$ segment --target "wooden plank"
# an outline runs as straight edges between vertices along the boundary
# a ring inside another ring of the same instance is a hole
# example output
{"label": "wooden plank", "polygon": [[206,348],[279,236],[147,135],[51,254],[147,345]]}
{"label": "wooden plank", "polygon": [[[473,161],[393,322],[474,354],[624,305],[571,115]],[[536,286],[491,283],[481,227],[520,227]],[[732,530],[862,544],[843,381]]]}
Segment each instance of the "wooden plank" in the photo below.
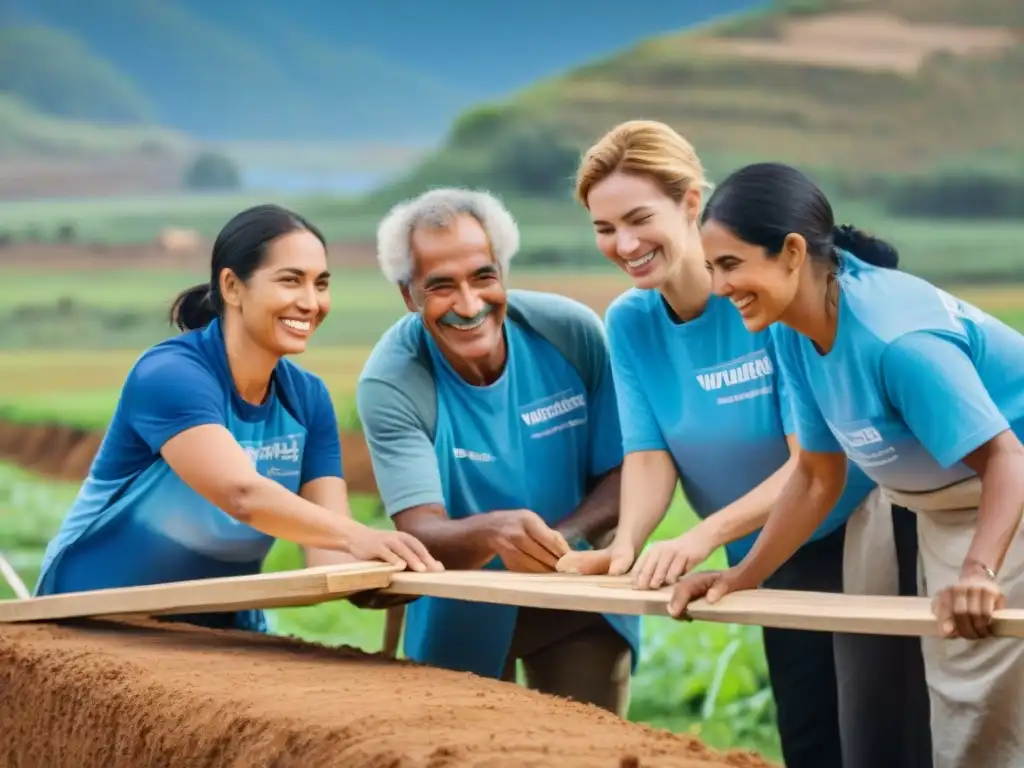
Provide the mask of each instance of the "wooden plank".
{"label": "wooden plank", "polygon": [[[693,620],[809,630],[910,636],[939,635],[939,629],[928,598],[850,595],[817,592],[759,589],[731,593],[714,605],[700,599],[691,603],[686,615]],[[383,593],[428,596],[531,607],[621,614],[666,616],[672,587],[656,590],[633,590],[628,577],[586,576],[563,574],[522,574],[488,571],[448,571],[423,574],[408,572],[396,573]],[[1024,609],[1005,609],[996,613],[993,629],[998,636],[1024,637]]]}
{"label": "wooden plank", "polygon": [[388,564],[376,562],[358,562],[284,572],[186,581],[154,585],[59,594],[26,599],[0,601],[0,623],[36,621],[91,616],[136,614],[143,615],[161,615],[185,613],[204,613],[262,608],[311,605],[358,592],[387,586],[396,568]]}
{"label": "wooden plank", "polygon": [[7,559],[4,553],[0,551],[0,573],[18,599],[28,599],[31,595],[24,583],[13,567]]}
{"label": "wooden plank", "polygon": [[[940,636],[940,629],[931,607],[931,600],[925,597],[875,596],[763,589],[733,592],[712,606],[703,600],[693,602],[686,613],[691,619],[782,628],[872,634],[918,636]],[[993,632],[999,636],[1024,638],[1024,609],[1005,609],[994,613]],[[666,590],[666,605],[671,593]]]}
{"label": "wooden plank", "polygon": [[[389,585],[381,589],[383,593],[429,596],[530,607],[577,610],[590,612],[665,615],[668,597],[657,592],[634,590],[620,584],[621,578],[562,574],[541,575],[478,571],[446,571],[438,573],[423,573],[405,572],[395,573]],[[609,587],[608,579],[616,579]]]}

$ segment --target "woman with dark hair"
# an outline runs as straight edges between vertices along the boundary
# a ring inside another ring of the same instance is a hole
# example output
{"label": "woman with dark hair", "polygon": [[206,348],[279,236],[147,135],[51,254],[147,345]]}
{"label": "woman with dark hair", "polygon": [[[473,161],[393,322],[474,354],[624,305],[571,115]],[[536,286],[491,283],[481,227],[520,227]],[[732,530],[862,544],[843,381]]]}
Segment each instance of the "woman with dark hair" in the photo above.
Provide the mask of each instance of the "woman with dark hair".
{"label": "woman with dark hair", "polygon": [[939,634],[921,639],[931,702],[934,765],[940,768],[1007,768],[1024,765],[1024,641],[992,636],[992,613],[1007,604],[1024,605],[1024,544],[1021,525],[1024,496],[1024,336],[988,314],[917,277],[895,270],[899,256],[893,247],[850,226],[835,227],[832,208],[822,191],[800,171],[778,163],[760,163],[738,170],[715,191],[702,215],[702,241],[716,294],[731,299],[751,333],[772,328],[783,378],[790,390],[801,452],[758,540],[742,562],[724,571],[689,574],[675,588],[669,611],[679,618],[690,601],[704,595],[711,603],[730,591],[756,588],[798,548],[825,518],[843,489],[849,459],[883,487],[894,502],[918,513],[921,591],[932,598]]}
{"label": "woman with dark hair", "polygon": [[[269,549],[278,537],[305,546],[307,565],[355,559],[380,560],[418,570],[441,569],[418,540],[404,533],[371,529],[351,518],[343,472],[338,426],[330,397],[322,380],[283,358],[302,352],[330,309],[329,276],[324,238],[311,223],[289,210],[265,204],[243,211],[224,225],[213,246],[210,281],[182,292],[172,304],[171,319],[184,333],[146,349],[128,373],[112,420],[88,476],[61,527],[45,553],[37,589],[39,595],[258,573]],[[178,618],[209,626],[265,629],[262,611]]]}

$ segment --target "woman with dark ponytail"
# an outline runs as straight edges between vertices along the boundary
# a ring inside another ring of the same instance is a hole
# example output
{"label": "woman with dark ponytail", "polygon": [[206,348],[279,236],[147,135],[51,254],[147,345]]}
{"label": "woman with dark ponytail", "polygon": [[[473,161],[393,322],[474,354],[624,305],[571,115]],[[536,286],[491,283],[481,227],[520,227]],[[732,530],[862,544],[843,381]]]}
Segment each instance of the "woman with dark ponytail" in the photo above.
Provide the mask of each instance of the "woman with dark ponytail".
{"label": "woman with dark ponytail", "polygon": [[931,703],[933,761],[936,768],[1007,768],[1024,764],[1024,641],[993,636],[993,611],[1007,606],[1024,607],[1024,445],[1024,336],[988,314],[918,278],[895,270],[899,260],[894,247],[853,227],[835,227],[830,204],[820,189],[794,167],[764,162],[739,169],[718,188],[702,214],[702,240],[716,294],[730,298],[752,333],[769,328],[775,337],[782,376],[790,390],[800,449],[799,460],[757,541],[743,561],[725,571],[689,574],[675,588],[669,611],[678,618],[691,600],[705,595],[711,603],[730,591],[756,588],[810,536],[841,493],[850,460],[881,486],[895,503],[917,512],[921,592],[932,598],[938,633],[921,639]]}
{"label": "woman with dark ponytail", "polygon": [[[421,571],[441,568],[418,540],[404,533],[374,530],[353,520],[348,504],[337,422],[324,381],[284,358],[301,353],[331,307],[324,236],[299,215],[271,204],[243,210],[226,224],[214,243],[209,281],[182,292],[172,304],[170,318],[184,333],[146,349],[128,374],[109,428],[83,487],[44,556],[37,595],[257,573],[275,539],[291,540],[305,547],[307,565],[353,560],[380,560]],[[262,611],[180,618],[200,624],[264,630]]]}

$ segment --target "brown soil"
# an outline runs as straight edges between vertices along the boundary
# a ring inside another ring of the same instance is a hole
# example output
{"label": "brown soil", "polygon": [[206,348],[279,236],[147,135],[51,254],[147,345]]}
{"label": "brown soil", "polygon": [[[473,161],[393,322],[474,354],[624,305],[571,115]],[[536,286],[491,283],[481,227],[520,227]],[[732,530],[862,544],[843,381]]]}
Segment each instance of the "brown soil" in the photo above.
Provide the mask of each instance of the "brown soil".
{"label": "brown soil", "polygon": [[[0,421],[0,461],[11,462],[45,476],[79,483],[86,478],[92,461],[100,446],[104,434],[56,424],[25,424]],[[342,433],[341,437],[344,469],[349,490],[356,493],[377,494],[377,488],[367,447],[362,433]]]}
{"label": "brown soil", "polygon": [[142,621],[86,621],[65,625],[4,625],[0,633],[0,763],[7,766],[65,765],[135,768],[139,766],[343,766],[347,768],[597,768],[767,768],[769,764],[749,753],[715,753],[693,738],[630,723],[598,709],[530,691],[513,684],[372,656],[350,648],[332,649],[280,637],[248,635]]}
{"label": "brown soil", "polygon": [[960,56],[975,56],[999,53],[1019,43],[1019,37],[1012,29],[948,24],[929,24],[909,22],[887,14],[869,13],[835,13],[789,21],[784,25],[778,40],[714,40],[714,50],[752,58],[770,59],[785,62],[866,70],[892,71],[909,75],[915,73],[928,57],[941,53]]}

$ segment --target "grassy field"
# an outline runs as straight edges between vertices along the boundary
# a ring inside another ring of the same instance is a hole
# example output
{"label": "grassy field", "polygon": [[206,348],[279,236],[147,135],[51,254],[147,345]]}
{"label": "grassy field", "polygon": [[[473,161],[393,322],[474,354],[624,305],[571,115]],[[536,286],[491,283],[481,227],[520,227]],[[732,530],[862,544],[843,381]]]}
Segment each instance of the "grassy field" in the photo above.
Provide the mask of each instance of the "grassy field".
{"label": "grassy field", "polygon": [[[44,239],[53,238],[60,225],[74,226],[79,241],[93,243],[131,243],[152,241],[165,226],[191,227],[211,239],[232,215],[253,204],[274,202],[290,207],[307,216],[332,240],[372,240],[384,209],[379,203],[334,195],[241,193],[182,194],[85,199],[12,201],[0,203],[0,230],[20,238],[33,229]],[[526,247],[563,244],[566,232],[582,230],[590,235],[584,211],[567,201],[512,199],[507,201],[511,210],[529,231],[524,233]]]}
{"label": "grassy field", "polygon": [[[144,347],[172,334],[164,314],[174,292],[202,278],[197,273],[114,270],[58,273],[42,281],[37,271],[0,269],[0,306],[10,307],[11,321],[0,333],[0,412],[19,421],[55,419],[63,423],[90,428],[102,428],[109,420],[125,375]],[[396,290],[373,271],[346,271],[335,278],[332,287],[332,312],[305,354],[295,361],[324,378],[338,404],[339,418],[348,418],[357,376],[373,343],[387,327],[407,311]],[[586,303],[601,314],[612,299],[629,286],[626,277],[612,270],[582,273],[514,271],[511,283],[517,287],[557,291]],[[1024,290],[1011,286],[949,286],[958,295],[975,302],[1015,326],[1024,328]],[[79,318],[38,314],[27,323],[24,309],[53,300],[54,293],[71,301],[74,305],[105,310],[112,313],[139,313],[125,328],[93,328]]]}
{"label": "grassy field", "polygon": [[[168,335],[167,311],[175,294],[184,287],[209,279],[203,260],[190,256],[187,268],[170,266],[172,259],[150,267],[141,255],[135,267],[134,246],[95,259],[104,268],[82,269],[58,268],[43,270],[16,249],[0,249],[0,350],[61,349],[141,349]],[[840,210],[840,221],[853,221],[893,242],[901,251],[903,268],[949,288],[968,283],[1004,284],[1020,278],[1020,242],[1024,241],[1024,220],[982,223],[889,218],[858,202]],[[597,252],[586,216],[574,207],[555,203],[511,202],[522,221],[523,251],[511,274],[512,286],[541,287],[604,303],[627,286],[626,279]],[[354,217],[344,216],[342,204],[308,200],[302,209],[327,226],[368,244],[354,255],[345,250],[333,258],[332,311],[314,346],[370,346],[405,310],[398,291],[384,280],[372,263],[372,230],[377,218],[366,211]],[[0,204],[0,221],[30,223],[32,210],[56,227],[62,208],[103,231],[115,230],[123,235],[140,227],[158,229],[157,223],[175,219],[173,204],[164,215],[155,201],[136,201],[118,212],[116,219],[112,202]],[[180,198],[181,223],[193,215],[207,217],[213,233],[230,213],[255,199],[214,197],[208,208],[191,198]],[[563,263],[542,268],[533,263],[538,254],[553,255]],[[74,252],[92,258],[84,246]]]}
{"label": "grassy field", "polygon": [[[61,351],[38,350],[0,353],[0,369],[5,373],[0,379],[0,413],[6,418],[27,423],[48,420],[88,429],[102,429],[109,422],[125,376],[141,350]],[[309,351],[298,360],[305,367],[324,377],[338,408],[339,420],[345,415],[355,389],[356,380],[369,351],[368,347],[324,347]]]}
{"label": "grassy field", "polygon": [[[54,239],[62,225],[74,227],[76,242],[121,245],[152,242],[163,228],[170,226],[194,228],[211,241],[230,216],[251,205],[267,201],[282,203],[309,217],[332,242],[372,244],[385,206],[382,202],[304,195],[211,194],[58,201],[0,202],[0,231],[20,240],[30,237],[45,241]],[[837,221],[854,224],[885,238],[899,248],[905,269],[938,282],[1016,279],[1020,272],[1020,243],[1024,238],[1024,219],[985,221],[906,218],[889,215],[870,199],[854,198],[830,187],[828,178],[819,180],[832,195]],[[112,296],[121,306],[136,307],[147,302],[165,303],[171,285],[206,275],[174,275],[145,270],[91,274],[55,273],[40,281],[37,270],[17,262],[4,265],[5,251],[0,248],[0,307],[43,303],[74,294],[82,302],[110,306]],[[511,197],[504,200],[520,224],[522,245],[519,270],[543,262],[545,268],[558,265],[575,270],[603,269],[587,213],[569,199],[542,200]],[[338,277],[361,287],[351,295],[356,299],[381,279],[347,272]],[[735,159],[723,163],[713,181],[737,165]]]}

